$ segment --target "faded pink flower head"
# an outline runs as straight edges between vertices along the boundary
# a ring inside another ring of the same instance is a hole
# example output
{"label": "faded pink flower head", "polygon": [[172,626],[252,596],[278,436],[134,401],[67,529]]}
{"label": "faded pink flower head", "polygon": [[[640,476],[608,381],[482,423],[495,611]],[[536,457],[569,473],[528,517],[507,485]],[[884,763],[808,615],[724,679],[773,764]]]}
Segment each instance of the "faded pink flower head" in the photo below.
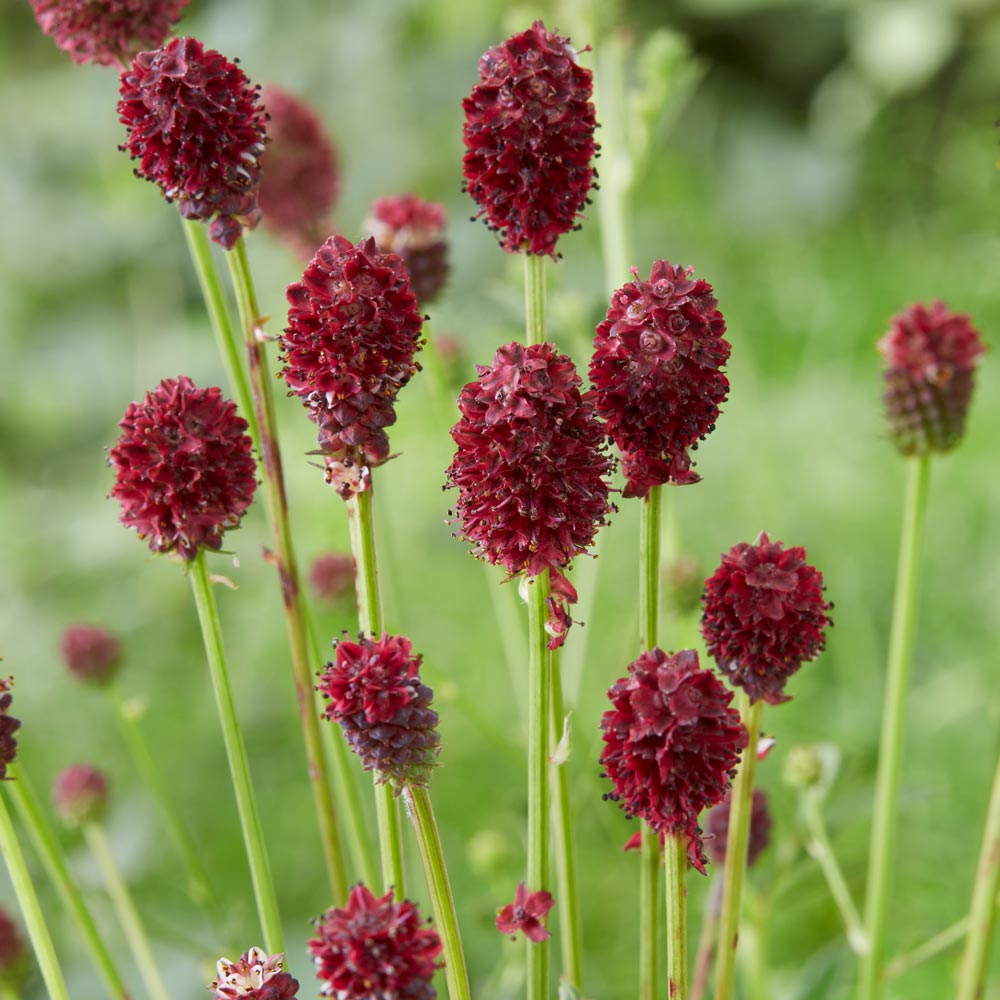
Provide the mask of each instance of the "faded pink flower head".
{"label": "faded pink flower head", "polygon": [[733,695],[710,670],[700,668],[697,652],[689,649],[672,655],[655,648],[642,654],[628,667],[628,676],[617,681],[608,692],[613,707],[600,720],[605,745],[600,760],[615,789],[604,798],[620,802],[628,815],[642,818],[659,834],[683,834],[687,839],[689,861],[702,873],[706,860],[697,819],[702,810],[723,800],[748,737],[737,711],[729,707]]}
{"label": "faded pink flower head", "polygon": [[652,486],[668,483],[685,484],[697,482],[689,453],[713,430],[730,385],[722,369],[730,355],[730,345],[724,338],[726,326],[709,283],[692,277],[693,268],[675,266],[661,259],[653,265],[648,282],[637,278],[614,292],[606,318],[597,328],[589,372],[597,414],[606,421],[608,434],[622,453],[622,468],[627,481],[623,496],[644,497]]}
{"label": "faded pink flower head", "polygon": [[122,65],[143,49],[155,49],[162,45],[190,0],[31,0],[34,15],[43,32],[53,38],[58,47],[68,53],[73,61],[79,64]]}
{"label": "faded pink flower head", "polygon": [[976,364],[986,348],[967,314],[952,313],[940,300],[928,307],[918,302],[895,317],[890,330],[877,344],[886,366],[884,372],[886,413],[894,443],[903,455],[921,455],[952,450],[962,438],[973,389]]}
{"label": "faded pink flower head", "polygon": [[176,550],[184,559],[194,560],[200,547],[220,549],[224,530],[238,526],[256,490],[255,467],[246,421],[237,415],[235,404],[223,398],[219,388],[199,389],[189,378],[166,379],[141,402],[131,402],[120,424],[123,433],[108,456],[117,477],[110,494],[122,507],[121,522],[136,531],[155,553]]}
{"label": "faded pink flower head", "polygon": [[353,592],[355,580],[355,561],[350,553],[329,552],[318,556],[311,565],[309,576],[310,583],[317,597],[324,602],[333,603]]}
{"label": "faded pink flower head", "polygon": [[108,782],[104,773],[93,766],[83,764],[67,767],[57,775],[53,788],[53,804],[59,819],[68,827],[76,828],[101,819],[106,811],[108,796]]}
{"label": "faded pink flower head", "polygon": [[462,102],[466,117],[463,133],[466,150],[462,163],[467,189],[490,228],[499,233],[503,250],[555,256],[557,238],[576,227],[595,176],[591,161],[596,151],[592,72],[580,66],[569,40],[547,30],[541,21],[535,21],[531,28],[488,50],[479,61],[479,82]]}
{"label": "faded pink flower head", "polygon": [[282,971],[285,955],[281,953],[270,956],[261,948],[255,947],[244,953],[238,961],[234,962],[226,958],[219,958],[217,965],[217,977],[208,988],[214,992],[213,1000],[295,1000],[299,985],[298,981]]}
{"label": "faded pink flower head", "polygon": [[709,653],[732,684],[744,688],[753,703],[762,698],[771,705],[790,700],[783,692],[787,681],[805,661],[813,660],[825,648],[825,630],[832,623],[827,613],[833,605],[825,600],[822,574],[807,562],[803,547],[784,548],[781,542],[772,542],[763,531],[755,544],[740,543],[723,555],[720,567],[704,584],[702,631]]}
{"label": "faded pink flower head", "polygon": [[441,941],[435,930],[423,926],[419,912],[414,904],[406,900],[395,902],[391,891],[378,899],[362,884],[352,888],[346,907],[328,909],[316,922],[316,935],[307,945],[316,965],[316,975],[322,982],[321,995],[347,1000],[433,1000],[436,995],[432,982],[435,970],[440,967]]}
{"label": "faded pink flower head", "polygon": [[550,931],[543,925],[547,915],[554,905],[554,899],[548,891],[528,892],[523,880],[517,888],[513,902],[497,910],[496,923],[497,929],[515,940],[517,932],[522,932],[530,941],[538,943],[551,937]]}
{"label": "faded pink flower head", "polygon": [[[770,843],[772,820],[768,806],[766,792],[759,788],[753,788],[747,857],[746,862],[748,867],[753,865]],[[722,865],[725,861],[728,842],[731,802],[731,794],[727,793],[723,801],[711,809],[707,814],[705,821],[705,847],[713,864]]]}
{"label": "faded pink flower head", "polygon": [[18,926],[5,910],[0,909],[0,982],[9,984],[18,982],[28,970],[28,952]]}
{"label": "faded pink flower head", "polygon": [[194,38],[176,38],[158,50],[139,53],[130,67],[122,72],[118,113],[129,134],[122,148],[137,162],[136,175],[157,184],[168,201],[176,201],[182,217],[209,222],[210,238],[230,251],[246,229],[253,229],[259,220],[258,196],[261,174],[261,159],[266,141],[264,115],[256,88],[251,85],[241,68]]}
{"label": "faded pink flower head", "polygon": [[21,726],[20,720],[9,714],[12,701],[11,689],[14,682],[12,677],[0,678],[0,780],[7,780],[7,767],[15,762],[17,751],[17,741],[14,734]]}
{"label": "faded pink flower head", "polygon": [[61,648],[64,661],[72,674],[81,681],[102,684],[108,682],[118,670],[121,658],[121,643],[117,636],[105,629],[84,624],[68,626],[61,637]]}

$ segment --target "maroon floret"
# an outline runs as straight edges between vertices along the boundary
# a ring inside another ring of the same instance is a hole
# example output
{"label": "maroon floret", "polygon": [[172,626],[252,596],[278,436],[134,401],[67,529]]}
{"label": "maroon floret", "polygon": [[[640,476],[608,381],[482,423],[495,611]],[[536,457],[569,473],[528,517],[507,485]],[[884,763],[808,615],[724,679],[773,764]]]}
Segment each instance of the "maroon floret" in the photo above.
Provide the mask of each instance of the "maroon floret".
{"label": "maroon floret", "polygon": [[311,565],[309,577],[310,583],[317,597],[324,602],[333,603],[351,593],[354,589],[355,577],[355,561],[350,553],[329,552],[318,556]]}
{"label": "maroon floret", "polygon": [[[753,788],[747,858],[747,867],[752,866],[770,843],[772,821],[767,801],[767,795],[762,789]],[[728,792],[725,799],[708,812],[705,821],[705,846],[713,864],[724,865],[728,842],[731,802],[731,797]]]}
{"label": "maroon floret", "polygon": [[14,683],[12,678],[0,679],[0,780],[7,780],[7,767],[15,761],[17,753],[17,741],[14,734],[21,726],[21,721],[8,713],[12,702],[11,689]]}
{"label": "maroon floret", "polygon": [[554,899],[548,891],[528,892],[523,880],[516,889],[514,901],[498,910],[495,925],[500,932],[515,939],[518,932],[523,933],[527,939],[535,943],[539,943],[549,938],[551,933],[544,924],[547,915],[554,905]]}
{"label": "maroon floret", "polygon": [[117,671],[121,658],[121,643],[117,636],[105,629],[82,624],[68,626],[62,635],[61,648],[64,661],[72,674],[81,681],[102,684],[111,679]]}
{"label": "maroon floret", "polygon": [[213,1000],[295,1000],[300,983],[290,975],[282,971],[285,957],[283,953],[268,955],[262,948],[254,947],[241,955],[240,959],[235,962],[223,957],[217,963],[217,978],[208,986],[213,992]]}
{"label": "maroon floret", "polygon": [[57,775],[53,788],[53,804],[57,815],[63,823],[70,827],[77,827],[101,819],[106,809],[108,796],[108,781],[103,772],[90,765],[74,765],[64,769]]}

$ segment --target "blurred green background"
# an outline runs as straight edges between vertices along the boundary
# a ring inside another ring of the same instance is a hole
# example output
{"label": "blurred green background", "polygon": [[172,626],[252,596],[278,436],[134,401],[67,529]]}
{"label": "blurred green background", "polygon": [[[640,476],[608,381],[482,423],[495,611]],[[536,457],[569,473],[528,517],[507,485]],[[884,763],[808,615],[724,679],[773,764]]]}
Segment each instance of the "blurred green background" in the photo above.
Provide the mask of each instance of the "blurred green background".
{"label": "blurred green background", "polygon": [[[461,381],[521,330],[520,262],[502,254],[461,191],[461,108],[483,50],[538,16],[594,48],[581,59],[597,68],[619,20],[636,142],[647,144],[631,198],[628,261],[611,265],[617,284],[663,256],[712,281],[730,329],[732,394],[716,431],[697,454],[702,484],[669,491],[676,542],[710,573],[723,549],[762,530],[806,549],[825,574],[837,621],[825,654],[791,682],[792,703],[764,715],[778,746],[758,772],[775,814],[774,842],[751,877],[757,894],[775,893],[767,930],[768,998],[846,997],[856,967],[818,868],[802,851],[794,794],[781,785],[782,760],[795,743],[825,741],[840,747],[841,769],[826,804],[827,823],[856,900],[861,903],[904,469],[883,431],[876,340],[900,308],[937,298],[972,316],[989,344],[999,326],[996,204],[1000,12],[993,2],[791,3],[727,0],[627,4],[619,13],[568,3],[367,2],[194,0],[180,29],[240,60],[253,81],[278,83],[312,102],[331,129],[344,172],[337,227],[354,239],[374,197],[410,190],[447,204],[454,273],[431,326],[462,343]],[[202,996],[215,959],[259,942],[248,876],[189,588],[177,566],[150,553],[117,523],[105,455],[125,406],[165,377],[186,373],[202,384],[224,381],[173,208],[132,176],[116,117],[116,73],[73,64],[39,33],[24,0],[0,12],[0,211],[5,235],[0,244],[0,652],[17,681],[14,712],[22,719],[21,759],[40,785],[70,762],[89,761],[110,771],[114,797],[107,822],[176,997]],[[521,952],[493,929],[494,908],[510,899],[523,871],[522,677],[511,678],[504,654],[524,649],[515,595],[450,537],[443,483],[454,416],[422,376],[403,392],[391,443],[401,456],[377,472],[378,527],[389,628],[411,634],[437,698],[445,747],[432,785],[478,997],[516,997]],[[964,445],[934,465],[919,631],[909,711],[889,938],[892,954],[912,948],[966,913],[998,740],[997,623],[1000,606],[1000,482],[996,449],[998,356],[985,356]],[[598,722],[608,689],[637,651],[637,503],[626,501],[601,540],[601,559],[577,570],[592,604],[566,645],[567,688],[574,710],[571,773],[582,883],[587,997],[618,1000],[635,994],[637,856],[621,852],[633,826],[600,798]],[[217,595],[288,937],[289,968],[314,995],[305,939],[327,899],[274,574],[260,555],[267,531],[256,507],[213,567],[240,585]],[[152,799],[132,769],[106,699],[69,679],[58,653],[61,630],[79,620],[114,628],[125,640],[124,690],[147,703],[146,730],[228,908],[217,926],[194,911]],[[565,258],[550,269],[550,337],[583,364],[607,294],[597,207],[591,219],[559,244]],[[297,402],[278,399],[297,548],[303,565],[325,549],[348,547],[345,510],[307,458],[314,432]],[[284,289],[302,265],[262,229],[248,243],[271,332],[283,327]],[[104,996],[58,899],[34,869],[76,1000]],[[891,982],[890,997],[936,999],[952,993],[958,952],[952,951]],[[81,842],[66,837],[75,868],[133,983],[136,975]],[[316,611],[324,636],[356,628],[352,608]],[[691,920],[695,934],[711,880],[691,875]],[[668,617],[662,645],[686,644],[689,625]],[[607,122],[602,172],[614,161]],[[410,894],[426,899],[414,865]],[[24,996],[45,995],[36,973]],[[15,908],[6,880],[0,899]]]}

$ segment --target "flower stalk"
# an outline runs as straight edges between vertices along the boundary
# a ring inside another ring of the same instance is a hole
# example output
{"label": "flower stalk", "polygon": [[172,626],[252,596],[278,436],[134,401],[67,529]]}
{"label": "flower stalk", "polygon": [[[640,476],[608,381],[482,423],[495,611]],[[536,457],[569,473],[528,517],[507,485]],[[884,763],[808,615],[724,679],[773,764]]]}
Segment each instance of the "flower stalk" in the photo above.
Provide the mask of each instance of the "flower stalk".
{"label": "flower stalk", "polygon": [[684,834],[670,833],[665,837],[664,848],[666,875],[666,907],[668,996],[673,1000],[687,1000],[688,992],[687,958],[686,879],[688,866],[687,839]]}

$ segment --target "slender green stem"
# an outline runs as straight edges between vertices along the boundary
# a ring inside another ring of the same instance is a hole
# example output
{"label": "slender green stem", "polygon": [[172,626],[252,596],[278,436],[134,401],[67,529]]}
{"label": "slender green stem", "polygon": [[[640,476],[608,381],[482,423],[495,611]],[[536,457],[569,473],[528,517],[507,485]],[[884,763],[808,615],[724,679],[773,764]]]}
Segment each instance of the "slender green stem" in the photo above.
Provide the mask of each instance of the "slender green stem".
{"label": "slender green stem", "polygon": [[688,865],[687,842],[684,834],[669,834],[665,837],[664,848],[666,875],[666,908],[668,995],[671,1000],[687,1000],[688,994],[687,956],[686,881]]}
{"label": "slender green stem", "polygon": [[248,765],[246,751],[235,709],[224,653],[218,611],[205,563],[204,551],[199,551],[197,557],[189,563],[189,572],[205,647],[250,870],[258,913],[268,953],[285,952],[277,901]]}
{"label": "slender green stem", "polygon": [[689,1000],[702,1000],[707,990],[717,935],[721,897],[721,881],[715,879],[710,891],[708,900],[705,907],[695,963],[695,969],[690,992]]}
{"label": "slender green stem", "polygon": [[6,784],[22,823],[28,830],[49,877],[56,886],[66,907],[70,910],[88,946],[96,967],[105,981],[112,1000],[128,1000],[128,993],[109,950],[100,934],[78,886],[72,877],[60,842],[41,806],[23,765],[17,764],[11,780]]}
{"label": "slender green stem", "polygon": [[752,704],[745,691],[740,692],[740,714],[748,731],[748,743],[730,793],[731,802],[726,857],[723,873],[723,899],[720,917],[716,971],[715,1000],[730,1000],[734,996],[736,959],[743,883],[745,878],[753,788],[757,760],[756,751],[761,725],[762,701]]}
{"label": "slender green stem", "polygon": [[528,346],[545,343],[545,309],[546,299],[545,276],[545,263],[547,258],[543,255],[524,254],[525,276],[526,334]]}
{"label": "slender green stem", "polygon": [[170,1000],[170,995],[161,976],[159,967],[146,932],[125,881],[116,863],[104,830],[97,822],[86,823],[83,832],[89,848],[100,870],[120,924],[147,992],[151,1000]]}
{"label": "slender green stem", "polygon": [[747,1000],[772,1000],[774,993],[768,986],[766,946],[766,929],[752,919],[744,922],[741,930],[742,946],[739,952],[744,992]]}
{"label": "slender green stem", "polygon": [[286,620],[293,672],[308,768],[328,879],[335,899],[346,899],[348,885],[328,767],[323,748],[319,714],[316,709],[313,678],[309,660],[309,638],[303,598],[292,541],[273,399],[260,311],[246,253],[245,240],[241,237],[232,251],[226,255],[236,292],[248,361],[255,410],[260,428],[260,446],[265,475],[263,480],[276,549],[276,560]]}
{"label": "slender green stem", "polygon": [[[966,916],[929,939],[916,948],[886,963],[883,972],[883,978],[887,980],[900,976],[951,947],[965,937],[970,927],[970,917]],[[995,899],[994,906],[998,905]]]}
{"label": "slender green stem", "polygon": [[659,835],[643,822],[640,833],[639,928],[639,1000],[659,1000],[659,947],[661,924],[661,874],[663,870],[663,852]]}
{"label": "slender green stem", "polygon": [[659,569],[661,536],[660,530],[662,494],[663,486],[652,486],[643,501],[640,514],[640,644],[643,651],[651,650],[658,645],[660,581]]}
{"label": "slender green stem", "polygon": [[915,631],[919,584],[919,570],[930,477],[930,456],[909,459],[895,597],[889,648],[887,677],[873,815],[865,907],[865,926],[871,950],[861,961],[858,1000],[875,1000],[881,993],[881,970],[885,952],[885,935],[893,857],[896,846],[897,802],[903,740],[905,707]]}
{"label": "slender green stem", "polygon": [[0,981],[0,1000],[20,1000],[20,993],[13,983]]}
{"label": "slender green stem", "polygon": [[427,787],[405,785],[402,792],[414,828],[432,904],[435,922],[442,942],[445,965],[445,973],[450,1000],[472,1000],[466,963],[454,900],[448,876],[439,833]]}
{"label": "slender green stem", "polygon": [[398,805],[392,787],[388,782],[382,783],[381,776],[376,773],[374,777],[374,786],[382,878],[385,891],[393,890],[397,898],[402,899],[405,895],[405,875],[402,851],[401,826]]}
{"label": "slender green stem", "polygon": [[69,1000],[64,979],[46,922],[27,868],[6,803],[4,794],[0,791],[0,851],[3,855],[50,1000]]}

